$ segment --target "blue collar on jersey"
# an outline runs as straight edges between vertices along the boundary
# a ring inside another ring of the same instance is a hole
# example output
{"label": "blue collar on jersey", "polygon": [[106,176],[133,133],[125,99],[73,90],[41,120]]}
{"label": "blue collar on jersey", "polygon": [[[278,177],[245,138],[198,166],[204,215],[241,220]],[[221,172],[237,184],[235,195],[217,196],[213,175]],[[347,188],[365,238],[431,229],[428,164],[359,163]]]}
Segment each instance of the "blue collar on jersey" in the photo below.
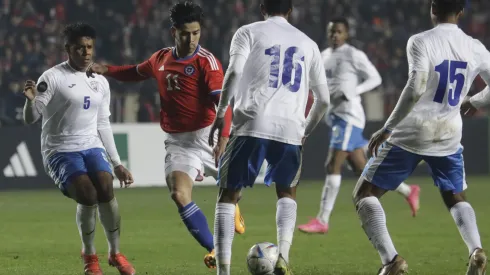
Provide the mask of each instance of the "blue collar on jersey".
{"label": "blue collar on jersey", "polygon": [[181,58],[178,57],[176,53],[176,47],[173,47],[172,50],[172,54],[175,60],[178,61],[184,61],[192,58],[198,53],[200,49],[200,45],[199,44],[196,48],[196,49],[192,55]]}

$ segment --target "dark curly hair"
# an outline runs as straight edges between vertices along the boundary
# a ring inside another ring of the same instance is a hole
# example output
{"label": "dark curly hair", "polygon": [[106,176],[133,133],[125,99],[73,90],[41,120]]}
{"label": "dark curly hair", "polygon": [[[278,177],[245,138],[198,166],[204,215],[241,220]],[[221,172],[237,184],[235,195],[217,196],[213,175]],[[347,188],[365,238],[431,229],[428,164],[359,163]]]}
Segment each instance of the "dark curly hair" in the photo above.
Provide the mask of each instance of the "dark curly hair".
{"label": "dark curly hair", "polygon": [[70,24],[66,26],[65,27],[62,32],[62,36],[66,45],[68,44],[72,44],[76,43],[77,40],[82,37],[89,37],[93,39],[96,39],[96,32],[95,28],[90,25],[86,23],[81,22],[77,22],[77,23]]}
{"label": "dark curly hair", "polygon": [[465,7],[466,3],[467,0],[432,0],[432,1],[431,5],[433,10],[433,14],[437,16],[440,19],[444,19],[448,17],[450,15],[457,14],[462,11]]}
{"label": "dark curly hair", "polygon": [[268,15],[283,15],[287,14],[289,10],[293,8],[292,0],[262,0],[262,3],[264,7],[265,11]]}
{"label": "dark curly hair", "polygon": [[197,22],[202,23],[204,17],[202,8],[198,5],[190,1],[187,1],[183,3],[178,3],[173,6],[170,10],[170,18],[171,22],[174,27],[178,28],[187,23]]}

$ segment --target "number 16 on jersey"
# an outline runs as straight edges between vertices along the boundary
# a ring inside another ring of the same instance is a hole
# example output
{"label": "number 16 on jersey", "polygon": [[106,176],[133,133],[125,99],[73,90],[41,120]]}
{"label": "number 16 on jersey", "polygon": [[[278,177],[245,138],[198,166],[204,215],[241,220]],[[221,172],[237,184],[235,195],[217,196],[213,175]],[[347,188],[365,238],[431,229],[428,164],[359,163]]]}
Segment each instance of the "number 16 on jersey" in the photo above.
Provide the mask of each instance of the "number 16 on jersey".
{"label": "number 16 on jersey", "polygon": [[[265,50],[266,55],[272,56],[272,59],[270,67],[269,83],[269,87],[274,88],[278,88],[279,74],[280,68],[283,67],[282,74],[282,84],[288,88],[292,92],[297,92],[300,88],[303,70],[301,63],[298,61],[304,61],[304,56],[302,52],[299,48],[293,46],[286,49],[284,59],[281,66],[281,45],[274,45],[274,46]],[[294,78],[292,77],[294,72]]]}

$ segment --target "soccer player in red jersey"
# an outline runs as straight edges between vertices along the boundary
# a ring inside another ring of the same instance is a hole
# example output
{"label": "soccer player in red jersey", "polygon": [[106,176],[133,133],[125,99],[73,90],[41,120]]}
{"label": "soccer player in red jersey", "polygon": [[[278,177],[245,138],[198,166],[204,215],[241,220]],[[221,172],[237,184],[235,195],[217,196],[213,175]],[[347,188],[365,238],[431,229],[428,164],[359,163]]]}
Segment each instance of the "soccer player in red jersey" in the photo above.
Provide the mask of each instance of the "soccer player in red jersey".
{"label": "soccer player in red jersey", "polygon": [[[193,202],[191,197],[194,181],[200,174],[200,170],[205,167],[204,173],[209,176],[217,176],[217,163],[227,144],[231,125],[231,109],[227,113],[228,127],[221,133],[214,149],[207,144],[211,126],[215,118],[224,76],[221,64],[210,52],[199,45],[203,15],[201,7],[191,2],[175,4],[170,11],[170,17],[172,24],[171,33],[175,40],[175,47],[165,48],[156,52],[147,60],[137,65],[112,66],[108,65],[94,64],[86,71],[89,77],[95,72],[124,82],[139,81],[154,78],[158,81],[161,104],[161,128],[167,133],[165,167],[166,179],[172,198],[176,204],[181,217],[188,230],[201,245],[209,251],[204,260],[206,265],[211,268],[215,267],[213,236],[209,229],[206,218],[197,205]],[[238,209],[235,215],[235,229],[238,234],[244,233],[245,229],[243,220]]]}

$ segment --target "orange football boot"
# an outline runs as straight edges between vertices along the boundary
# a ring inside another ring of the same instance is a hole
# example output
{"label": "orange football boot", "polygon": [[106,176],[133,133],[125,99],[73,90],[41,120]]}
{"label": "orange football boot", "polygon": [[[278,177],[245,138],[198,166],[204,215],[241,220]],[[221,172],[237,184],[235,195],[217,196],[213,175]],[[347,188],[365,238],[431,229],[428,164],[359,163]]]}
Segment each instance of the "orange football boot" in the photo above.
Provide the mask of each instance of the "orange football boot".
{"label": "orange football boot", "polygon": [[217,265],[216,260],[215,254],[215,250],[214,250],[209,253],[205,255],[204,260],[205,265],[209,268],[211,269],[215,269]]}
{"label": "orange football boot", "polygon": [[84,264],[84,274],[87,275],[103,275],[103,273],[100,267],[98,258],[96,254],[90,255],[85,255],[82,253],[81,257],[82,257]]}
{"label": "orange football boot", "polygon": [[108,258],[109,264],[109,265],[114,267],[119,271],[120,275],[132,275],[136,274],[136,272],[132,265],[131,265],[123,254],[119,253],[118,253],[114,255],[110,255],[109,260]]}
{"label": "orange football boot", "polygon": [[245,232],[245,224],[244,219],[242,215],[239,207],[237,203],[235,209],[235,232],[238,234],[244,234]]}

